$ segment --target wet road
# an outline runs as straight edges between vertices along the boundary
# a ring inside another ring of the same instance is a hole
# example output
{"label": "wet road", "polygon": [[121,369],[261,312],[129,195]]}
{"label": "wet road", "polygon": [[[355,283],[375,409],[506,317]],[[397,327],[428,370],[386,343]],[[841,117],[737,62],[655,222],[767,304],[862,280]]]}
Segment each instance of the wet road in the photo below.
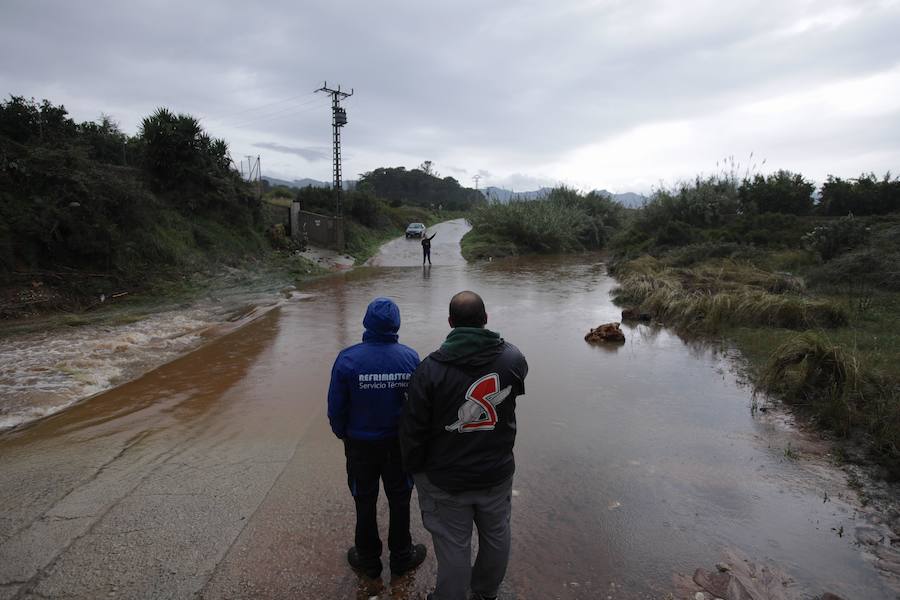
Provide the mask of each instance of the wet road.
{"label": "wet road", "polygon": [[[464,265],[465,261],[460,253],[459,240],[471,228],[463,218],[434,225],[428,228],[426,234],[430,237],[435,236],[431,241],[431,261],[433,265],[441,266],[452,265]],[[421,240],[416,238],[408,239],[404,237],[393,240],[384,245],[377,254],[366,263],[370,266],[396,267],[421,265],[423,260]]]}
{"label": "wet road", "polygon": [[[353,510],[345,479],[342,446],[330,433],[325,413],[327,377],[336,352],[359,339],[364,308],[374,295],[390,295],[402,310],[401,340],[424,354],[438,346],[446,333],[447,301],[456,290],[473,289],[485,296],[491,327],[523,349],[532,368],[519,407],[512,564],[500,598],[664,598],[673,573],[711,567],[727,548],[782,565],[801,590],[837,592],[849,600],[894,597],[852,535],[860,520],[841,473],[803,455],[803,447],[781,421],[751,415],[749,391],[737,383],[728,359],[705,344],[688,344],[665,330],[644,326],[624,327],[628,342],[620,347],[592,347],[581,339],[589,327],[618,318],[608,294],[614,284],[595,257],[498,261],[491,264],[364,268],[311,284],[299,298],[139,379],[24,429],[0,437],[0,599],[53,597],[98,598],[367,598],[343,560],[352,539]],[[419,598],[433,581],[434,562],[431,555],[418,573],[381,593],[382,598]],[[431,546],[414,508],[414,538]]]}

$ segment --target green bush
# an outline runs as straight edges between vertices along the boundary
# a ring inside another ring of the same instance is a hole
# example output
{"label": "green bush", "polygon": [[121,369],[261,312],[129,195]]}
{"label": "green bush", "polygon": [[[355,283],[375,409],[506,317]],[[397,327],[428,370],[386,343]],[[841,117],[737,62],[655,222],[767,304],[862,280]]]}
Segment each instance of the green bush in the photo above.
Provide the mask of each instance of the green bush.
{"label": "green bush", "polygon": [[818,254],[826,262],[845,252],[864,244],[868,238],[870,230],[865,223],[849,215],[840,219],[817,227],[803,236],[802,241],[810,249]]}
{"label": "green bush", "polygon": [[[582,195],[571,189],[559,188],[551,191],[546,198],[491,204],[476,210],[469,218],[474,230],[485,245],[504,248],[502,254],[537,253],[557,253],[601,249],[621,222],[622,208],[607,197],[597,194]],[[514,247],[516,252],[509,251]]]}

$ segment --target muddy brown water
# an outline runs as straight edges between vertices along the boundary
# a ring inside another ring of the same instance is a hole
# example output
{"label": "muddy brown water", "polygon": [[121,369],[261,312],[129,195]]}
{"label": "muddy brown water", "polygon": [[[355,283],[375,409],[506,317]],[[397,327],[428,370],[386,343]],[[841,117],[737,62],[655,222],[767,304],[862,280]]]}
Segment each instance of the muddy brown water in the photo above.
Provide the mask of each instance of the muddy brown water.
{"label": "muddy brown water", "polygon": [[[582,337],[590,327],[619,318],[609,294],[614,284],[597,256],[419,267],[368,267],[313,283],[302,298],[271,311],[250,324],[136,380],[32,426],[0,436],[0,598],[74,597],[348,598],[369,596],[343,562],[353,529],[352,504],[346,488],[341,444],[329,432],[325,411],[327,379],[335,353],[360,339],[362,314],[374,295],[394,297],[402,312],[401,341],[426,354],[447,334],[446,305],[453,292],[473,288],[485,297],[490,326],[525,352],[531,368],[518,409],[517,470],[513,503],[513,555],[501,598],[662,598],[671,588],[672,573],[712,567],[728,549],[780,565],[803,595],[832,591],[848,599],[895,598],[852,533],[861,520],[839,471],[786,445],[797,436],[784,421],[751,411],[751,394],[733,372],[733,359],[715,345],[686,342],[664,328],[625,325],[626,344],[608,347],[586,345]],[[382,598],[419,598],[433,582],[434,561],[431,555],[417,574],[379,592]],[[431,546],[414,510],[414,537]]]}

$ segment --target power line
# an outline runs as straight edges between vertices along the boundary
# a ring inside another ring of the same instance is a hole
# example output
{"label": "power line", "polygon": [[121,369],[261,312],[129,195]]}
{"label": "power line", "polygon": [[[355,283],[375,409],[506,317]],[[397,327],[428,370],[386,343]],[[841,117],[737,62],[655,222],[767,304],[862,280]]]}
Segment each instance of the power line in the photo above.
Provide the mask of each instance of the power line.
{"label": "power line", "polygon": [[302,103],[295,106],[284,108],[274,112],[253,117],[247,119],[239,120],[235,123],[229,124],[227,121],[219,123],[228,127],[238,128],[259,122],[263,122],[290,114],[296,114],[320,108],[320,103],[318,97],[309,102]]}
{"label": "power line", "polygon": [[312,107],[307,107],[288,110],[262,118],[252,120],[232,125],[223,125],[224,127],[235,128],[243,128],[284,118],[320,110],[322,106],[310,106]]}
{"label": "power line", "polygon": [[236,116],[255,111],[260,110],[309,96],[313,96],[316,92],[306,92],[308,93],[299,94],[286,98],[243,109],[209,117],[206,117],[211,120],[228,120]]}

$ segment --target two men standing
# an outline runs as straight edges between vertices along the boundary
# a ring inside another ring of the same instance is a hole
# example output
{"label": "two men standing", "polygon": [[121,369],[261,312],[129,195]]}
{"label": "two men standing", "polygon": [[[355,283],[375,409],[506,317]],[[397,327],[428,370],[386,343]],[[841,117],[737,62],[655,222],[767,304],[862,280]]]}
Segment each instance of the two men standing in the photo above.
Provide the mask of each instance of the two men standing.
{"label": "two men standing", "polygon": [[[415,369],[407,384],[386,388],[408,396],[401,416],[397,410],[392,424],[376,406],[395,406],[396,398],[376,401],[360,387],[356,403],[331,402],[349,393],[339,391],[349,380],[352,393],[367,380],[362,361],[355,360],[361,344],[343,351],[336,361],[329,396],[329,417],[337,437],[350,437],[348,448],[360,446],[354,440],[375,431],[388,434],[383,455],[366,446],[367,456],[382,456],[380,473],[389,499],[391,515],[389,542],[393,572],[395,547],[402,573],[419,565],[425,557],[425,547],[411,545],[409,533],[409,489],[402,495],[395,469],[414,474],[424,526],[432,535],[438,565],[437,584],[430,600],[464,600],[469,588],[478,599],[494,598],[505,575],[510,549],[510,519],[512,480],[515,467],[512,451],[516,435],[515,398],[523,393],[528,364],[519,350],[488,329],[485,305],[478,295],[469,291],[456,294],[450,302],[449,323],[452,329],[443,344]],[[377,499],[378,474],[374,480],[374,496],[361,503],[358,480],[363,455],[348,451],[348,476],[357,507],[356,546],[347,554],[351,565],[367,574],[380,572],[380,544],[374,519],[374,506]],[[406,351],[391,348],[391,352],[419,362],[415,352],[395,342],[400,310],[396,311],[393,343]],[[470,561],[472,522],[478,527],[479,551],[473,568]],[[406,515],[398,508],[395,532],[395,509],[392,496],[399,507],[405,497]],[[364,323],[368,334],[372,329],[371,304]],[[402,467],[393,458],[398,446],[402,449]],[[402,376],[388,374],[381,382],[393,383]],[[361,535],[361,518],[363,532],[374,530],[375,534]],[[405,523],[405,534],[398,529]]]}

